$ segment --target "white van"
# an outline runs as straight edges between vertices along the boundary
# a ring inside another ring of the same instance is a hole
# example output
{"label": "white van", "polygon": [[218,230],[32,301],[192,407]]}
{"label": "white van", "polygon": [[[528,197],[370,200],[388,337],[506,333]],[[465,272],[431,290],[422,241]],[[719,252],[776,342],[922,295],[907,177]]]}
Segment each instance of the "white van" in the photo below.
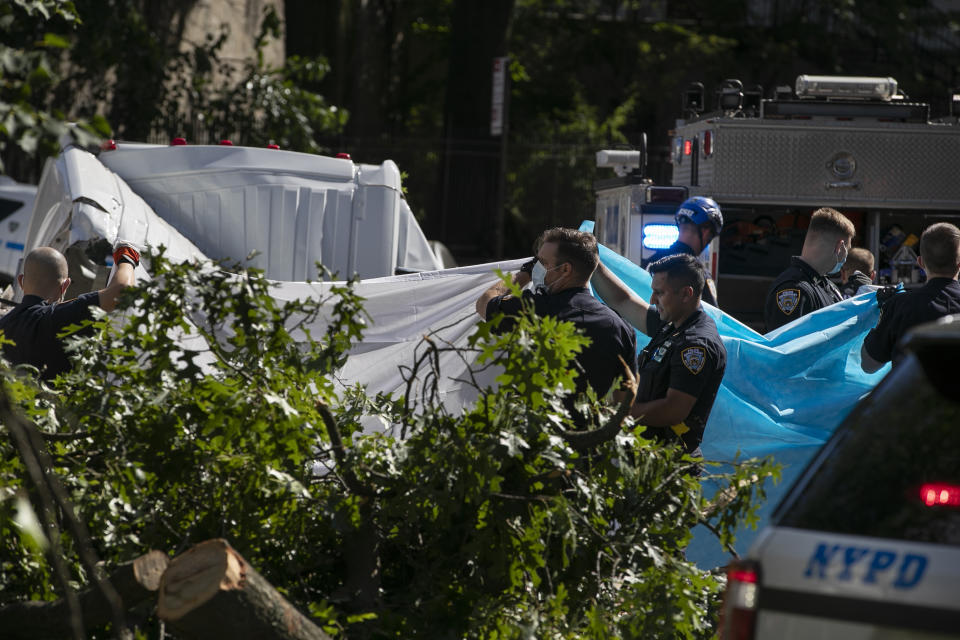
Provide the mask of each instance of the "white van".
{"label": "white van", "polygon": [[19,261],[22,257],[30,219],[37,190],[36,186],[17,182],[7,176],[0,176],[0,288],[12,283],[16,275]]}

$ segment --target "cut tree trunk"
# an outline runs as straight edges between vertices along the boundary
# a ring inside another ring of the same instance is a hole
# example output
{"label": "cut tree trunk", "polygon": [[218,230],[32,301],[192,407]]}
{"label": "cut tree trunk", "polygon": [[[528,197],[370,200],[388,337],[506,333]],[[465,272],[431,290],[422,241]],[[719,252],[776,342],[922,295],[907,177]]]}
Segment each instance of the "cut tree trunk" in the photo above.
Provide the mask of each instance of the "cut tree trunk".
{"label": "cut tree trunk", "polygon": [[329,640],[329,636],[302,614],[244,560],[225,540],[215,539],[200,543],[172,560],[161,581],[157,614],[181,635],[188,638],[244,640],[248,639]]}
{"label": "cut tree trunk", "polygon": [[[54,638],[72,637],[69,606],[62,598],[53,602],[39,601],[19,602],[0,607],[0,636],[6,640]],[[122,598],[124,609],[128,610],[153,596],[160,586],[161,578],[170,561],[166,553],[155,550],[119,567],[107,578]],[[111,622],[112,616],[109,605],[98,588],[88,588],[78,594],[85,629],[92,629]]]}

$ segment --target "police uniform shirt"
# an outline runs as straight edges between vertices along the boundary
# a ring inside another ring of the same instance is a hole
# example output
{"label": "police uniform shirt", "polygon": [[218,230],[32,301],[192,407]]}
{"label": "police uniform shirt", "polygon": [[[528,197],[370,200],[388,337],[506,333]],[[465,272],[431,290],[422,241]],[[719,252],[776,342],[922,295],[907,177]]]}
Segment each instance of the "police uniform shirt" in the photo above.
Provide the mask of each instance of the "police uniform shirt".
{"label": "police uniform shirt", "polygon": [[12,364],[28,364],[38,367],[44,380],[49,380],[71,367],[61,340],[56,336],[68,325],[81,323],[92,318],[90,307],[99,306],[99,291],[93,291],[63,303],[48,303],[37,295],[25,295],[21,303],[0,319],[0,327],[6,338],[13,341],[15,345],[3,345],[4,355]]}
{"label": "police uniform shirt", "polygon": [[[683,242],[677,240],[668,248],[659,250],[650,257],[642,266],[645,268],[660,259],[674,255],[687,254],[696,257],[698,257],[693,248]],[[709,287],[704,287],[701,296],[701,300],[715,307],[719,307]]]}
{"label": "police uniform shirt", "polygon": [[799,257],[795,256],[791,258],[791,264],[774,282],[767,294],[764,311],[766,330],[771,331],[800,317],[840,301],[844,298],[836,285],[825,276],[818,274],[812,267]]}
{"label": "police uniform shirt", "polygon": [[[584,391],[588,382],[600,397],[605,395],[616,378],[625,376],[617,355],[621,357],[636,372],[636,335],[634,330],[614,311],[592,296],[587,288],[572,288],[553,294],[533,293],[528,290],[523,291],[523,297],[533,301],[535,313],[542,317],[552,317],[573,323],[591,340],[591,344],[587,346],[575,357],[582,370],[576,379],[577,393]],[[507,316],[500,326],[501,331],[509,330],[511,323],[509,316],[516,316],[522,308],[522,299],[508,295],[494,298],[487,304],[486,317],[491,318],[500,311]]]}
{"label": "police uniform shirt", "polygon": [[883,363],[900,358],[896,343],[914,326],[937,319],[946,315],[960,313],[960,283],[950,278],[932,278],[921,288],[895,295],[883,305],[877,326],[870,331],[865,338],[864,345],[867,354],[876,361]]}
{"label": "police uniform shirt", "polygon": [[[696,454],[725,370],[726,351],[713,320],[700,307],[678,327],[662,321],[656,309],[651,307],[647,314],[647,329],[652,338],[639,357],[639,384],[637,403],[644,403],[666,397],[668,389],[675,389],[694,396],[696,401],[689,414],[680,425],[672,426],[670,430],[680,436],[687,452]],[[669,429],[655,429],[654,436],[668,437]]]}

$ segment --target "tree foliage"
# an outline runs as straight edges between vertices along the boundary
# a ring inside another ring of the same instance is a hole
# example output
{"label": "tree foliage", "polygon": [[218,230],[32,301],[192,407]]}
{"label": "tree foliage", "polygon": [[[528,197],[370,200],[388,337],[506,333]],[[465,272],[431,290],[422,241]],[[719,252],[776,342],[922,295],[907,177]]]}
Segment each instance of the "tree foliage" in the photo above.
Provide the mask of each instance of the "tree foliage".
{"label": "tree foliage", "polygon": [[[682,555],[694,525],[707,520],[728,543],[733,524],[750,514],[763,494],[763,479],[775,473],[769,462],[748,461],[717,477],[726,485],[739,487],[739,499],[710,507],[691,471],[695,464],[677,447],[644,438],[643,429],[628,421],[618,436],[595,448],[578,447],[562,398],[574,387],[569,360],[586,341],[570,324],[526,314],[507,334],[492,331],[499,319],[480,324],[461,356],[477,360],[471,371],[498,367],[498,385],[477,385],[478,400],[461,411],[447,410],[436,392],[438,353],[454,348],[428,336],[405,374],[410,382],[406,394],[369,396],[362,387],[338,388],[335,376],[364,329],[362,303],[349,284],[321,290],[315,298],[283,302],[271,297],[271,285],[256,270],[215,271],[195,265],[169,265],[160,254],[152,260],[154,279],[126,295],[126,322],[113,315],[96,321],[97,335],[76,340],[76,368],[44,390],[31,377],[2,369],[4,391],[45,436],[53,463],[102,560],[111,565],[156,548],[175,553],[209,537],[224,537],[271,582],[333,633],[356,637],[709,637],[722,577],[695,567]],[[2,600],[54,597],[52,570],[34,543],[44,537],[30,528],[24,465],[8,438],[0,440]],[[74,538],[63,533],[60,540],[75,583],[87,583]],[[584,397],[597,424],[610,420],[614,411]],[[364,432],[362,424],[372,418],[389,427],[381,433]]]}
{"label": "tree foliage", "polygon": [[13,170],[31,171],[31,157],[44,157],[56,153],[62,138],[67,135],[82,143],[89,143],[109,129],[102,117],[91,118],[89,122],[78,122],[75,128],[65,123],[67,110],[50,98],[53,90],[61,80],[59,69],[60,53],[69,48],[69,37],[80,21],[73,2],[69,0],[15,0],[0,4],[0,172]]}

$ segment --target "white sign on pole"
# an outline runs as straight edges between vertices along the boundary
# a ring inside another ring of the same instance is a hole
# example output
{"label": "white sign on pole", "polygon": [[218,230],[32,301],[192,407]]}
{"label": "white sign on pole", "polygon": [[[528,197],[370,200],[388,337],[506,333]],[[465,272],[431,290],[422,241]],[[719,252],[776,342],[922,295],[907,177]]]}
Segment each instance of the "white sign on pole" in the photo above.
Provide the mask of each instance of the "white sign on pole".
{"label": "white sign on pole", "polygon": [[498,136],[503,134],[506,70],[508,57],[495,57],[493,61],[491,114],[490,131],[492,136]]}

